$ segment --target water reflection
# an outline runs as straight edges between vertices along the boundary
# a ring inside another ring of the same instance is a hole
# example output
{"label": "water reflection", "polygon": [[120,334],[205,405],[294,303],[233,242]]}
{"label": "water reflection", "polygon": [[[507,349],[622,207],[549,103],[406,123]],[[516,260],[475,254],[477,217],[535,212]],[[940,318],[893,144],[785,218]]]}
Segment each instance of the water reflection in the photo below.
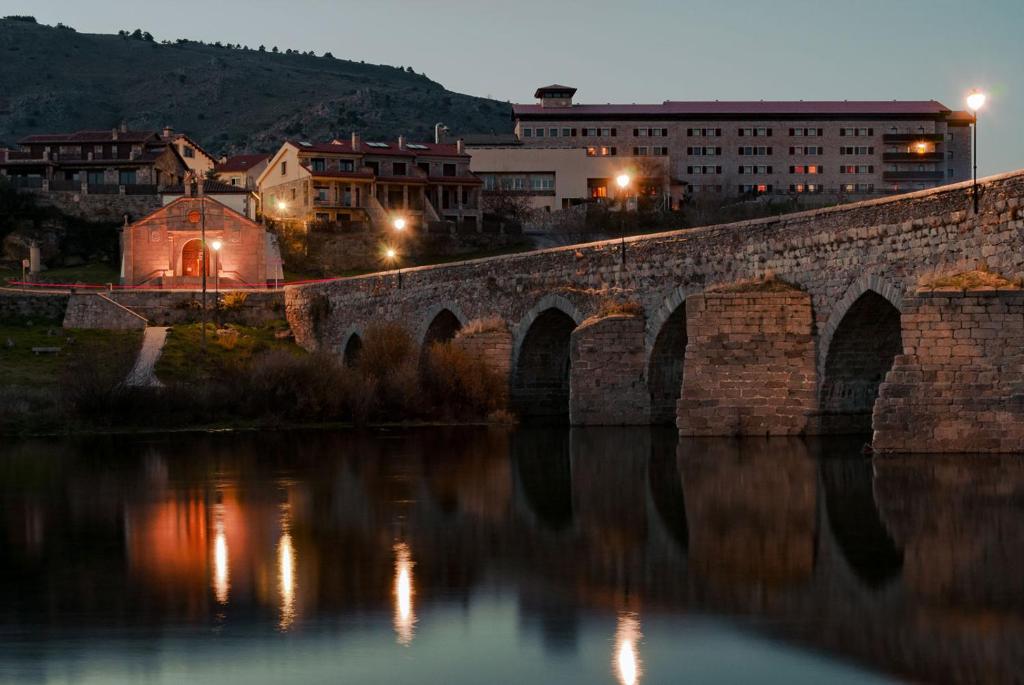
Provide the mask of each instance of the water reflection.
{"label": "water reflection", "polygon": [[394,628],[397,642],[402,645],[407,645],[411,643],[413,638],[416,619],[413,609],[413,589],[412,570],[413,564],[408,546],[404,543],[399,543],[394,546],[395,563],[394,598],[395,605],[394,616]]}
{"label": "water reflection", "polygon": [[640,625],[637,614],[629,612],[621,612],[618,617],[618,621],[615,639],[614,671],[621,685],[634,685],[639,682],[642,674],[640,658],[638,652],[638,644],[641,638]]}
{"label": "water reflection", "polygon": [[[282,434],[6,443],[0,447],[0,631],[14,648],[0,652],[0,679],[49,682],[58,671],[87,670],[69,679],[132,683],[132,672],[115,670],[125,648],[159,681],[173,682],[176,663],[193,663],[197,681],[218,680],[215,666],[243,668],[246,650],[259,650],[281,666],[252,674],[251,682],[276,682],[301,672],[310,681],[377,678],[391,682],[478,682],[483,671],[507,673],[495,682],[706,681],[734,665],[809,653],[831,655],[828,677],[852,676],[851,665],[912,680],[1001,681],[1024,672],[1024,550],[1024,461],[1017,459],[867,459],[859,454],[860,441],[688,440],[646,429],[478,431],[432,430],[370,434]],[[822,681],[820,658],[807,656],[780,680]],[[715,617],[730,637],[707,628],[696,616]],[[721,654],[718,671],[692,670]],[[315,658],[298,658],[321,643],[325,650]],[[232,640],[210,639],[210,627]]]}

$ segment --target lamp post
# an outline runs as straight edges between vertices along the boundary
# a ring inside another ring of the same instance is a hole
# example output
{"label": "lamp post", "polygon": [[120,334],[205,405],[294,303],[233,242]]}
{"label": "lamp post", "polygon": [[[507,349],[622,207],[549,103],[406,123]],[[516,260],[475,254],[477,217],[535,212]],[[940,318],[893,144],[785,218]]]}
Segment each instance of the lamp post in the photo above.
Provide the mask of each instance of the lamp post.
{"label": "lamp post", "polygon": [[616,183],[619,189],[620,213],[620,246],[621,262],[624,266],[626,262],[625,229],[625,216],[627,200],[626,191],[631,182],[630,174],[622,173],[616,177]]}
{"label": "lamp post", "polygon": [[966,101],[967,107],[971,110],[974,115],[973,149],[973,180],[972,189],[974,209],[974,213],[977,214],[979,210],[979,201],[977,179],[977,160],[978,150],[977,146],[978,124],[978,112],[984,105],[986,101],[986,94],[974,88],[967,96]]}
{"label": "lamp post", "polygon": [[398,252],[393,248],[387,248],[385,254],[388,264],[397,265],[397,285],[400,290],[402,287],[402,276],[400,262],[398,262]]}
{"label": "lamp post", "polygon": [[223,245],[222,240],[216,239],[212,241],[211,246],[214,252],[215,288],[215,322],[219,329],[220,320],[219,317],[219,281],[220,261],[219,252]]}
{"label": "lamp post", "polygon": [[201,224],[200,254],[201,266],[201,287],[202,291],[201,302],[202,309],[201,324],[201,351],[205,358],[207,348],[206,341],[207,293],[207,250],[205,230],[205,216],[206,202],[203,193],[203,187],[204,181],[199,180],[196,184],[200,202]]}
{"label": "lamp post", "polygon": [[406,227],[407,223],[405,219],[401,217],[396,217],[393,221],[393,227],[396,231],[400,233],[404,231]]}

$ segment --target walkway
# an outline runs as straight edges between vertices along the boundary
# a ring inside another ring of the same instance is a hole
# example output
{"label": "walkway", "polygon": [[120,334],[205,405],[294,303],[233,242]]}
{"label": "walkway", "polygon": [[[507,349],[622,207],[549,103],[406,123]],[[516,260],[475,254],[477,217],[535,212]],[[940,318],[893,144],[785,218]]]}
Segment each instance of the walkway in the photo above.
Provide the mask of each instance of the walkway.
{"label": "walkway", "polygon": [[154,368],[164,346],[169,328],[165,327],[147,327],[144,331],[144,339],[137,360],[127,379],[127,385],[138,387],[161,387],[162,383],[157,378],[154,373]]}

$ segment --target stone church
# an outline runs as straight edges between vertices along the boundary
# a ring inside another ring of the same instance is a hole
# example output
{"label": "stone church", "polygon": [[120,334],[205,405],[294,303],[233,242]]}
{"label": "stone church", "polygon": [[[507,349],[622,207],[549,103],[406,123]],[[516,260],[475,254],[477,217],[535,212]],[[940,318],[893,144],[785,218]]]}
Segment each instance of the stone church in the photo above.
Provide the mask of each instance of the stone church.
{"label": "stone church", "polygon": [[[124,228],[121,235],[122,249],[121,283],[125,285],[164,287],[200,287],[203,270],[206,271],[208,287],[213,288],[218,280],[221,289],[245,285],[265,285],[268,279],[268,263],[275,263],[276,250],[266,228],[210,197],[192,193],[192,184],[186,184],[185,195]],[[205,225],[205,248],[202,238]]]}

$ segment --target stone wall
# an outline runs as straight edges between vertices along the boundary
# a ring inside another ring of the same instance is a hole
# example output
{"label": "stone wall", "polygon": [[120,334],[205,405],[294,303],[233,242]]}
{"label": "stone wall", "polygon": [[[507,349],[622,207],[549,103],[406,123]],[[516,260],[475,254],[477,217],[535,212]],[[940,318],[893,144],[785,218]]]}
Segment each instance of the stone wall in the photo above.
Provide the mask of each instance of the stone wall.
{"label": "stone wall", "polygon": [[[195,291],[151,290],[117,290],[107,294],[114,300],[143,316],[155,325],[171,325],[201,321],[201,294]],[[280,291],[247,290],[220,292],[222,305],[219,312],[221,322],[255,326],[284,318],[284,294]],[[213,317],[215,297],[213,291],[208,291],[207,299],[211,322]]]}
{"label": "stone wall", "polygon": [[684,364],[682,396],[678,403],[677,422],[680,434],[694,436],[748,435],[795,435],[804,431],[808,414],[816,408],[816,374],[810,295],[799,291],[778,292],[716,292],[690,296],[686,303],[688,339]]}
{"label": "stone wall", "polygon": [[650,419],[650,398],[645,381],[644,326],[643,316],[615,314],[585,321],[573,331],[571,338],[570,395],[570,422],[574,425],[646,425]]}
{"label": "stone wall", "polygon": [[89,194],[61,191],[33,191],[34,196],[39,204],[55,207],[65,214],[90,221],[123,224],[125,214],[130,221],[135,221],[158,209],[161,205],[160,197],[156,195]]}
{"label": "stone wall", "polygon": [[123,330],[141,330],[147,326],[147,319],[113,300],[104,294],[95,292],[71,294],[63,322],[63,328]]}
{"label": "stone wall", "polygon": [[0,322],[7,321],[22,321],[26,320],[38,322],[50,321],[51,322],[63,321],[68,303],[69,295],[60,293],[36,293],[0,288]]}
{"label": "stone wall", "polygon": [[873,413],[874,449],[884,452],[1024,452],[1024,291],[921,292],[904,300],[903,321],[903,349],[883,383]]}
{"label": "stone wall", "polygon": [[512,336],[506,328],[494,328],[466,333],[459,331],[453,340],[453,344],[465,350],[469,356],[482,361],[502,378],[509,379],[511,366]]}

